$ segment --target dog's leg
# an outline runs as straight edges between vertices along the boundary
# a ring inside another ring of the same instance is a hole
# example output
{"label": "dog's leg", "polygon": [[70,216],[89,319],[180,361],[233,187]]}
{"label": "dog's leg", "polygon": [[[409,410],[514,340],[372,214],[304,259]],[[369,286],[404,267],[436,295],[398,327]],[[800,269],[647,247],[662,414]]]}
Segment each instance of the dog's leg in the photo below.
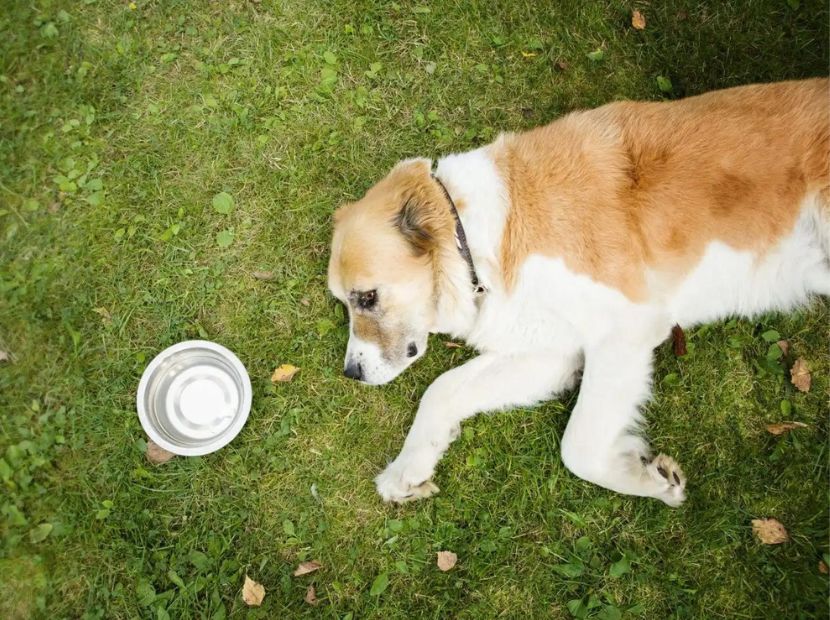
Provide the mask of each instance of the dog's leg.
{"label": "dog's leg", "polygon": [[502,409],[512,406],[529,406],[573,385],[582,358],[577,351],[566,355],[549,353],[511,356],[485,354],[443,374],[427,389],[421,401],[414,421],[400,454],[376,479],[377,489],[385,501],[402,502],[430,496],[439,490],[431,481],[436,465],[450,444],[459,434],[461,421],[480,412]]}
{"label": "dog's leg", "polygon": [[652,458],[646,441],[638,434],[641,418],[639,407],[648,399],[650,392],[652,349],[650,344],[635,344],[608,340],[586,351],[585,367],[578,400],[562,439],[561,448],[563,463],[577,476],[604,487],[621,493],[658,498],[670,506],[678,506],[684,501],[686,479],[678,464],[671,458],[662,454]]}

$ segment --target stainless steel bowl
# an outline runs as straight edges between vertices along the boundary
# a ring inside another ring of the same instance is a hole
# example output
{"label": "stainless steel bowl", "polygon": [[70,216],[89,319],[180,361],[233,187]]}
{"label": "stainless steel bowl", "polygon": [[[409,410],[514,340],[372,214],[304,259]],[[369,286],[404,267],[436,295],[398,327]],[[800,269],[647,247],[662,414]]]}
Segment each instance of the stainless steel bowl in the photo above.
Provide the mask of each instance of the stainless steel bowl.
{"label": "stainless steel bowl", "polygon": [[150,439],[163,448],[177,455],[194,456],[208,454],[225,446],[238,434],[246,422],[251,406],[252,390],[249,376],[241,361],[227,348],[209,341],[194,340],[179,343],[164,350],[151,361],[142,375],[137,392],[137,408],[141,424]]}

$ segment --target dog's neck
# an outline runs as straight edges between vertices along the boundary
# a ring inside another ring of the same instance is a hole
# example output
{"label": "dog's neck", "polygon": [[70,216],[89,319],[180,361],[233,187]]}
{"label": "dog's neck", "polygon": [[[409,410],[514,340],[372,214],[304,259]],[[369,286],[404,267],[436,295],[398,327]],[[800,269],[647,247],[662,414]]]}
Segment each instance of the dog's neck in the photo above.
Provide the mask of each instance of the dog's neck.
{"label": "dog's neck", "polygon": [[446,244],[436,256],[435,281],[435,294],[436,302],[435,321],[431,331],[435,333],[443,333],[462,338],[469,333],[477,317],[479,308],[478,297],[471,285],[467,262],[463,259],[454,245]]}
{"label": "dog's neck", "polygon": [[[455,203],[466,237],[466,244],[475,267],[479,283],[489,291],[500,282],[497,253],[501,243],[501,233],[506,212],[506,194],[497,171],[485,147],[468,153],[449,156],[438,161],[435,173]],[[436,271],[436,319],[434,331],[464,338],[473,330],[482,304],[489,293],[477,293],[471,281],[469,264],[457,246],[446,244],[437,257],[440,266]]]}
{"label": "dog's neck", "polygon": [[469,246],[467,242],[465,230],[453,199],[445,186],[438,176],[432,173],[432,177],[441,189],[451,213],[455,221],[455,243],[460,254],[467,264],[470,276],[470,283],[475,294],[479,296],[483,295],[487,289],[479,280]]}

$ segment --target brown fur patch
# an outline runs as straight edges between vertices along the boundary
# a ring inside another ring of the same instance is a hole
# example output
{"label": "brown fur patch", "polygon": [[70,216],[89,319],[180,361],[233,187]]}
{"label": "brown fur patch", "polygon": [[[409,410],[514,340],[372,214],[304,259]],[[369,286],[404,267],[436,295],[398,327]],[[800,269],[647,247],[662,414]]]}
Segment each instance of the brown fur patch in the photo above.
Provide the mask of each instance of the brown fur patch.
{"label": "brown fur patch", "polygon": [[404,237],[410,244],[417,255],[427,254],[435,243],[435,239],[428,225],[424,220],[424,213],[428,210],[420,203],[416,197],[408,197],[393,219],[395,225]]}
{"label": "brown fur patch", "polygon": [[669,103],[617,102],[588,112],[577,112],[528,133],[503,135],[490,149],[509,192],[511,204],[500,249],[502,276],[510,289],[521,265],[533,253],[562,257],[569,268],[618,289],[633,300],[642,301],[650,295],[645,281],[647,270],[685,274],[697,263],[709,242],[719,240],[735,248],[762,253],[793,228],[802,198],[810,191],[826,195],[830,186],[830,95],[827,79],[740,87]]}
{"label": "brown fur patch", "polygon": [[[402,238],[411,244],[418,254],[424,254],[438,250],[443,243],[452,242],[452,216],[446,205],[446,200],[436,182],[431,178],[429,161],[424,159],[402,161],[383,179],[371,188],[362,199],[355,203],[347,204],[339,208],[334,215],[336,230],[367,233],[380,233],[387,236],[395,227]],[[362,245],[350,243],[348,247],[359,251]]]}
{"label": "brown fur patch", "polygon": [[355,336],[367,342],[371,342],[379,346],[383,352],[389,349],[390,339],[381,328],[380,322],[377,318],[363,315],[356,315],[353,321],[353,329]]}

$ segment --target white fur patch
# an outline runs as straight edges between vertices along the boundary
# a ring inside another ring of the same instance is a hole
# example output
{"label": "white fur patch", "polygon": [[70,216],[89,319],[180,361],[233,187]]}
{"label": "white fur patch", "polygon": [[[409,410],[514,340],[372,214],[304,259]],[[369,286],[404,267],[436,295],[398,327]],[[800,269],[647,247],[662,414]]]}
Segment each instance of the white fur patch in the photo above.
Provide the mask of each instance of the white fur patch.
{"label": "white fur patch", "polygon": [[461,211],[460,215],[468,240],[475,239],[475,244],[470,247],[479,277],[485,285],[499,279],[498,253],[509,207],[507,191],[490,156],[488,148],[484,147],[467,153],[450,155],[438,161],[436,175],[441,179],[456,202],[462,202],[470,207]]}
{"label": "white fur patch", "polygon": [[732,315],[751,316],[770,311],[787,311],[807,302],[811,293],[830,294],[830,266],[826,250],[822,247],[814,196],[803,203],[801,214],[792,232],[764,255],[759,257],[749,252],[735,250],[720,242],[712,242],[700,262],[666,302],[673,321],[685,327]]}

